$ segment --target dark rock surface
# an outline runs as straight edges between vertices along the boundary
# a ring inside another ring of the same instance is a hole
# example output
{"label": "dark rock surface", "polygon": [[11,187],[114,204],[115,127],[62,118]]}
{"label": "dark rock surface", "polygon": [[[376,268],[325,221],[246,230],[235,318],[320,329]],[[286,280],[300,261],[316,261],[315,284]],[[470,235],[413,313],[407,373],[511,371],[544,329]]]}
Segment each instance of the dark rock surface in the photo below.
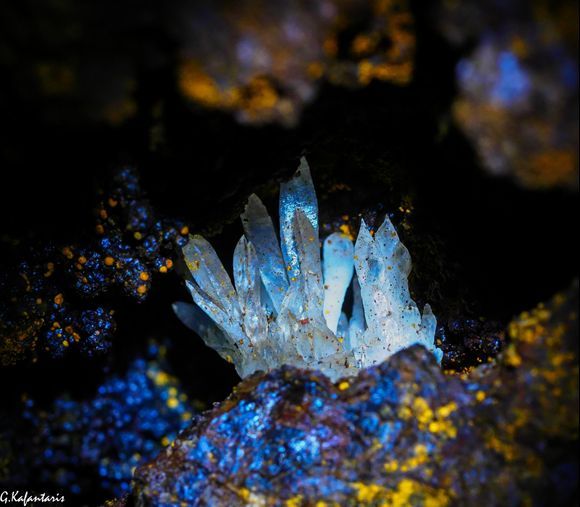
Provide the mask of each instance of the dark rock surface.
{"label": "dark rock surface", "polygon": [[321,502],[327,505],[484,505],[565,504],[574,500],[575,449],[578,435],[578,289],[576,284],[566,295],[557,295],[549,304],[524,313],[509,325],[510,344],[495,363],[481,366],[462,376],[444,374],[425,350],[415,346],[395,355],[380,366],[363,371],[357,378],[334,385],[319,374],[287,367],[264,376],[254,376],[238,385],[231,397],[200,418],[155,460],[135,471],[132,499],[136,505],[317,505]]}

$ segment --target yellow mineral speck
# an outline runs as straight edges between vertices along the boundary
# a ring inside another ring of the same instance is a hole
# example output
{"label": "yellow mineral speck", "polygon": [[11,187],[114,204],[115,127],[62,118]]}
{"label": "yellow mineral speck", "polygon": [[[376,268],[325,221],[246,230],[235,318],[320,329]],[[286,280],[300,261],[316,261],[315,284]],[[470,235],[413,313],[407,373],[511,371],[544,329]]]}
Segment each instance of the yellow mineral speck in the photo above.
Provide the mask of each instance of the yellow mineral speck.
{"label": "yellow mineral speck", "polygon": [[476,392],[476,399],[478,402],[482,402],[486,398],[486,394],[484,391],[480,390]]}
{"label": "yellow mineral speck", "polygon": [[49,277],[53,274],[54,270],[54,263],[52,262],[48,262],[47,265],[47,270],[44,274],[44,277],[48,278]]}
{"label": "yellow mineral speck", "polygon": [[63,340],[62,343],[62,344],[64,347],[68,347],[69,346],[69,342],[67,340]]}
{"label": "yellow mineral speck", "polygon": [[170,379],[168,374],[164,372],[159,372],[154,376],[154,381],[156,385],[161,386],[166,385],[169,381]]}
{"label": "yellow mineral speck", "polygon": [[222,93],[219,89],[217,83],[211,78],[192,60],[185,60],[180,66],[178,79],[181,92],[187,97],[208,106],[213,107],[220,106],[224,98]]}
{"label": "yellow mineral speck", "polygon": [[492,434],[487,440],[487,446],[492,449],[496,452],[501,455],[509,462],[513,461],[516,457],[517,451],[515,446],[502,441],[497,436]]}
{"label": "yellow mineral speck", "polygon": [[237,490],[238,493],[244,501],[249,499],[251,495],[251,491],[247,488],[241,488]]}
{"label": "yellow mineral speck", "polygon": [[167,267],[165,266],[161,266],[159,269],[160,272],[163,273],[167,273],[168,271]]}
{"label": "yellow mineral speck", "polygon": [[373,65],[370,61],[365,59],[360,62],[358,68],[358,78],[360,83],[364,85],[368,84],[371,80],[373,76]]}
{"label": "yellow mineral speck", "polygon": [[504,356],[507,364],[514,367],[519,367],[522,363],[521,356],[517,352],[515,347],[513,343],[508,346],[508,347]]}
{"label": "yellow mineral speck", "polygon": [[176,399],[178,398],[170,397],[167,401],[167,406],[172,409],[174,409],[178,407],[179,405],[179,401]]}
{"label": "yellow mineral speck", "polygon": [[315,61],[317,62],[312,62],[308,65],[307,70],[309,76],[314,79],[318,79],[323,76],[324,71],[324,67],[322,63]]}
{"label": "yellow mineral speck", "polygon": [[437,409],[437,417],[441,417],[444,418],[448,417],[451,413],[457,410],[457,406],[455,402],[451,402],[447,404],[442,406]]}
{"label": "yellow mineral speck", "polygon": [[285,507],[300,507],[302,504],[302,496],[300,495],[296,495],[286,500],[285,505]]}
{"label": "yellow mineral speck", "polygon": [[323,48],[325,53],[330,56],[334,56],[337,54],[338,50],[338,43],[336,37],[328,37],[324,40],[323,44]]}
{"label": "yellow mineral speck", "polygon": [[433,412],[425,399],[421,397],[416,397],[413,402],[413,411],[414,411],[418,421],[421,424],[426,424],[430,422],[433,418]]}
{"label": "yellow mineral speck", "polygon": [[133,235],[136,240],[141,240],[143,237],[142,233],[138,231],[136,231]]}
{"label": "yellow mineral speck", "polygon": [[338,388],[339,390],[343,391],[349,388],[350,386],[349,382],[345,381],[343,381],[339,383]]}
{"label": "yellow mineral speck", "polygon": [[339,228],[340,232],[345,236],[349,238],[352,242],[355,239],[351,229],[349,225],[347,224],[342,224]]}
{"label": "yellow mineral speck", "polygon": [[139,274],[139,278],[143,281],[146,281],[150,278],[149,273],[143,271]]}
{"label": "yellow mineral speck", "polygon": [[145,294],[147,291],[147,286],[145,285],[141,285],[137,287],[137,292],[141,295]]}
{"label": "yellow mineral speck", "polygon": [[414,449],[414,455],[410,457],[399,465],[402,472],[406,472],[415,469],[424,464],[428,461],[428,454],[427,447],[423,444],[417,444]]}
{"label": "yellow mineral speck", "polygon": [[104,264],[107,266],[111,266],[113,265],[115,261],[113,257],[110,256],[106,256],[104,260]]}
{"label": "yellow mineral speck", "polygon": [[449,421],[432,421],[428,427],[430,432],[435,433],[442,433],[446,435],[451,438],[455,438],[457,435],[457,428]]}
{"label": "yellow mineral speck", "polygon": [[405,420],[409,420],[412,416],[412,412],[410,408],[406,406],[403,406],[399,408],[398,413],[399,417],[400,417]]}
{"label": "yellow mineral speck", "polygon": [[170,441],[168,437],[167,436],[163,436],[161,440],[161,445],[165,447],[169,445]]}
{"label": "yellow mineral speck", "polygon": [[365,484],[360,482],[356,482],[351,484],[356,491],[357,494],[356,497],[359,502],[365,503],[369,504],[378,499],[382,497],[388,490],[382,486],[377,484]]}
{"label": "yellow mineral speck", "polygon": [[54,297],[54,303],[57,305],[62,305],[63,301],[64,303],[64,298],[62,294],[60,293]]}

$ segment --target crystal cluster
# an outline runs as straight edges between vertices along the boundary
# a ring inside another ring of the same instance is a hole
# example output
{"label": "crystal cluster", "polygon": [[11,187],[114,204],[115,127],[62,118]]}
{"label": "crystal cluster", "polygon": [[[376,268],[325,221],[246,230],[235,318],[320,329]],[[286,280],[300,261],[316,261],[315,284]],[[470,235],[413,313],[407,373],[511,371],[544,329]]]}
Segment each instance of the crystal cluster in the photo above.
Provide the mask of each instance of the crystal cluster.
{"label": "crystal cluster", "polygon": [[[381,362],[399,350],[418,343],[433,351],[440,361],[442,352],[434,347],[436,320],[428,304],[422,315],[410,295],[407,279],[411,269],[411,259],[389,218],[373,233],[363,221],[355,245],[344,234],[334,233],[325,239],[320,250],[317,200],[307,161],[303,159],[292,180],[281,185],[280,204],[280,247],[271,218],[259,198],[252,194],[241,218],[245,232],[235,248],[233,263],[234,285],[211,245],[202,236],[192,236],[183,250],[185,260],[192,276],[186,283],[196,305],[176,302],[174,309],[179,318],[227,360],[234,363],[240,376],[245,377],[258,370],[267,371],[285,364],[322,371],[332,379],[355,375],[359,369]],[[346,292],[351,289],[353,302],[349,318],[343,309]]]}

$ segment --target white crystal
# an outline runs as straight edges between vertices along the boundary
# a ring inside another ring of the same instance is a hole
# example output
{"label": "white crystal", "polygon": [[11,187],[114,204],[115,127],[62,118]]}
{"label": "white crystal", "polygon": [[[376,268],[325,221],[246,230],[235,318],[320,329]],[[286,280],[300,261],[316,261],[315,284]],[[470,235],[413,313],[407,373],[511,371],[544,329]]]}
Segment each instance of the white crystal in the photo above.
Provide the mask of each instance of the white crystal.
{"label": "white crystal", "polygon": [[[381,362],[394,353],[413,344],[420,344],[433,352],[440,362],[443,353],[434,346],[436,320],[428,304],[422,315],[410,295],[408,286],[411,258],[388,217],[373,236],[363,220],[355,246],[344,234],[334,233],[326,238],[321,251],[318,227],[318,205],[308,165],[302,158],[299,169],[291,180],[281,186],[280,205],[280,244],[271,220],[258,197],[252,194],[241,218],[245,234],[236,245],[233,263],[235,290],[230,278],[210,244],[200,236],[192,236],[182,252],[193,279],[185,281],[196,304],[176,303],[173,309],[182,322],[198,334],[223,357],[234,363],[239,374],[244,377],[258,370],[267,371],[285,364],[322,371],[332,379],[355,375],[359,369]],[[353,303],[349,318],[343,308],[346,294],[351,287]]]}
{"label": "white crystal", "polygon": [[325,239],[323,246],[324,301],[324,314],[328,327],[336,334],[346,292],[351,282],[354,268],[354,253],[352,241],[344,235],[339,233],[333,233]]}
{"label": "white crystal", "polygon": [[288,289],[288,282],[286,270],[272,221],[259,198],[254,193],[249,199],[244,212],[241,217],[245,235],[248,241],[252,243],[255,248],[262,280],[274,307],[277,312]]}

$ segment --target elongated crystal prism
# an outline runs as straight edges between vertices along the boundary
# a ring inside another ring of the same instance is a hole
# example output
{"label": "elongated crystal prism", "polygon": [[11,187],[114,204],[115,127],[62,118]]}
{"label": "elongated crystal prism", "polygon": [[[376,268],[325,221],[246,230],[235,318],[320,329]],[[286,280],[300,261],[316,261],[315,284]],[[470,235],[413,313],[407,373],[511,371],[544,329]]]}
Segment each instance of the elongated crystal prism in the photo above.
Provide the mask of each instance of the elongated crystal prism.
{"label": "elongated crystal prism", "polygon": [[[443,353],[434,346],[436,320],[428,304],[422,314],[409,293],[408,278],[411,268],[411,259],[388,216],[374,235],[362,221],[356,244],[343,234],[335,233],[326,238],[321,251],[318,224],[318,204],[308,165],[303,158],[293,179],[281,186],[280,205],[280,243],[277,238],[273,223],[260,199],[252,194],[242,216],[244,234],[235,249],[233,263],[234,285],[210,244],[200,236],[192,236],[182,252],[192,277],[186,282],[195,304],[176,303],[173,309],[182,322],[201,336],[205,343],[234,364],[242,378],[258,370],[267,371],[285,364],[320,370],[333,379],[355,375],[358,370],[381,361],[400,350],[414,344],[420,344],[431,350],[440,362]],[[343,306],[348,289],[352,291],[352,309],[349,317]]]}

